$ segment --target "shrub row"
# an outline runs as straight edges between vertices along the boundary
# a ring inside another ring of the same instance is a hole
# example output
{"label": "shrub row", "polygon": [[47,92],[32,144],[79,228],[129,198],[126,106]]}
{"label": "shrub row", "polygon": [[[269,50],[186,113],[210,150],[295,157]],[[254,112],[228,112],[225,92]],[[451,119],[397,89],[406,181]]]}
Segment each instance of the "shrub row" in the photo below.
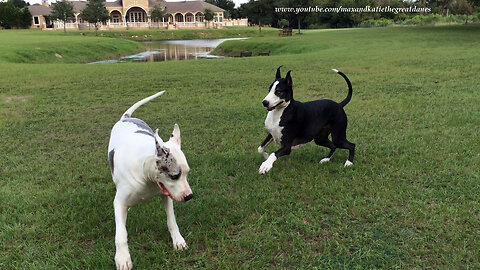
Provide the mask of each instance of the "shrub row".
{"label": "shrub row", "polygon": [[468,16],[466,15],[454,15],[444,16],[437,14],[421,15],[417,15],[400,20],[396,20],[382,18],[378,19],[371,19],[363,21],[357,26],[366,28],[371,27],[385,27],[391,25],[421,25],[444,24],[451,24],[472,23],[476,23],[480,22],[480,12]]}

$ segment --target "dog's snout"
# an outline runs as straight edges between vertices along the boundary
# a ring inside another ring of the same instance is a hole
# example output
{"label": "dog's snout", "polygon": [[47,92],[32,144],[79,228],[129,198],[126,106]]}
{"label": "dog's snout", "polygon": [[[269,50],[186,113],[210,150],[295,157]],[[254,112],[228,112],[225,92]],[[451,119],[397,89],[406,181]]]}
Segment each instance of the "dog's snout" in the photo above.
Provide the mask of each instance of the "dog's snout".
{"label": "dog's snout", "polygon": [[184,200],[185,202],[193,198],[193,193],[190,193],[190,194],[184,197]]}
{"label": "dog's snout", "polygon": [[269,105],[269,101],[265,100],[264,99],[262,103],[264,107],[268,107]]}

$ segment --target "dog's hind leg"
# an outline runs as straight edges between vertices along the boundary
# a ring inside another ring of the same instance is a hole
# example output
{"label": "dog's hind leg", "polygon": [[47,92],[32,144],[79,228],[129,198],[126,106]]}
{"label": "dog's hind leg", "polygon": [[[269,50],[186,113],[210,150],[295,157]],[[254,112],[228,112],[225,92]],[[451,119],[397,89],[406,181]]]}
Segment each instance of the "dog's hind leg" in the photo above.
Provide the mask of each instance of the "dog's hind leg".
{"label": "dog's hind leg", "polygon": [[355,144],[350,142],[349,141],[345,139],[345,140],[340,142],[337,146],[338,148],[347,149],[349,150],[349,155],[347,160],[344,165],[346,167],[353,165],[354,156],[355,152]]}
{"label": "dog's hind leg", "polygon": [[320,163],[324,163],[329,162],[336,149],[335,145],[328,139],[328,137],[332,130],[332,126],[330,125],[325,125],[322,129],[319,134],[314,140],[317,145],[329,148],[330,150],[329,154],[322,159],[321,159]]}
{"label": "dog's hind leg", "polygon": [[258,152],[263,155],[266,160],[269,156],[269,155],[265,150],[265,149],[273,140],[273,138],[271,134],[268,134],[268,136],[266,138],[258,148]]}
{"label": "dog's hind leg", "polygon": [[127,214],[128,207],[123,203],[119,196],[118,191],[114,201],[114,208],[116,228],[115,241],[116,249],[115,260],[117,269],[125,270],[129,270],[133,268],[133,266],[128,248],[126,224]]}
{"label": "dog's hind leg", "polygon": [[332,140],[335,147],[343,149],[348,149],[349,151],[349,155],[347,160],[344,165],[346,167],[353,165],[354,160],[355,148],[355,144],[350,142],[346,139],[346,127],[345,125],[345,129],[337,130],[333,129],[332,132]]}
{"label": "dog's hind leg", "polygon": [[330,161],[330,159],[333,155],[336,149],[335,145],[327,138],[329,137],[324,137],[320,138],[317,138],[314,140],[317,145],[326,147],[330,149],[330,151],[327,156],[320,160],[320,163],[325,163]]}
{"label": "dog's hind leg", "polygon": [[188,246],[179,231],[179,230],[174,213],[173,202],[169,197],[163,196],[164,207],[166,212],[167,220],[167,224],[169,232],[170,232],[173,243],[174,249],[177,250],[181,250],[188,249]]}
{"label": "dog's hind leg", "polygon": [[343,111],[343,115],[340,116],[340,120],[336,122],[332,128],[332,141],[335,147],[343,149],[348,149],[349,151],[349,155],[347,160],[344,165],[346,167],[353,165],[354,160],[355,148],[355,144],[348,141],[346,137],[347,122],[347,118],[344,112]]}

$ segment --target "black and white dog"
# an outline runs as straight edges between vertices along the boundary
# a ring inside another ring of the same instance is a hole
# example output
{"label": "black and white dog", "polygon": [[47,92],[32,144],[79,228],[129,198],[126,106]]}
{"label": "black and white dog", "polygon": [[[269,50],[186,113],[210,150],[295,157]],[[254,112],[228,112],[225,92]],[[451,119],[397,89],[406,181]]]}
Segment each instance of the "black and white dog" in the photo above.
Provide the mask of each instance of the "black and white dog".
{"label": "black and white dog", "polygon": [[[294,149],[313,140],[318,145],[330,148],[330,151],[328,155],[319,162],[322,163],[328,162],[337,148],[348,149],[349,153],[348,159],[345,163],[345,167],[353,165],[355,149],[355,144],[350,142],[346,139],[347,117],[343,108],[351,100],[352,94],[352,87],[351,83],[345,74],[335,69],[332,69],[345,79],[349,89],[347,97],[340,103],[325,99],[302,103],[294,100],[293,95],[291,71],[288,71],[285,78],[281,78],[280,67],[277,69],[275,81],[270,86],[268,95],[264,99],[262,103],[267,108],[268,112],[265,122],[265,127],[270,133],[259,147],[257,151],[265,156],[266,160],[261,165],[259,169],[259,174],[266,174],[273,166],[273,164],[279,157],[290,154],[292,148]],[[273,140],[282,146],[280,149],[270,155],[264,150]],[[332,141],[327,137],[332,133]]]}

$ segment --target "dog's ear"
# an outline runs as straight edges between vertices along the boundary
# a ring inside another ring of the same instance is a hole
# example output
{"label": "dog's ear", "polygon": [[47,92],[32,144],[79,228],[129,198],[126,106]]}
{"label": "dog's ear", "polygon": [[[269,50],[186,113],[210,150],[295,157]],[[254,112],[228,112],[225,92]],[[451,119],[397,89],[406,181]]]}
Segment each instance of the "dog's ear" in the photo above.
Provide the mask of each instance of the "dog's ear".
{"label": "dog's ear", "polygon": [[163,141],[158,134],[158,129],[156,129],[154,137],[155,137],[156,150],[157,156],[163,156],[161,155],[166,154],[166,150],[164,146],[164,142]]}
{"label": "dog's ear", "polygon": [[276,74],[276,79],[280,79],[281,77],[280,68],[283,66],[279,66],[277,69]]}
{"label": "dog's ear", "polygon": [[177,123],[176,125],[175,123],[174,127],[170,140],[177,144],[179,146],[181,146],[181,142],[180,129]]}
{"label": "dog's ear", "polygon": [[285,78],[285,79],[287,83],[287,85],[291,87],[293,84],[293,82],[290,74],[292,70],[289,70],[287,73],[286,77]]}

